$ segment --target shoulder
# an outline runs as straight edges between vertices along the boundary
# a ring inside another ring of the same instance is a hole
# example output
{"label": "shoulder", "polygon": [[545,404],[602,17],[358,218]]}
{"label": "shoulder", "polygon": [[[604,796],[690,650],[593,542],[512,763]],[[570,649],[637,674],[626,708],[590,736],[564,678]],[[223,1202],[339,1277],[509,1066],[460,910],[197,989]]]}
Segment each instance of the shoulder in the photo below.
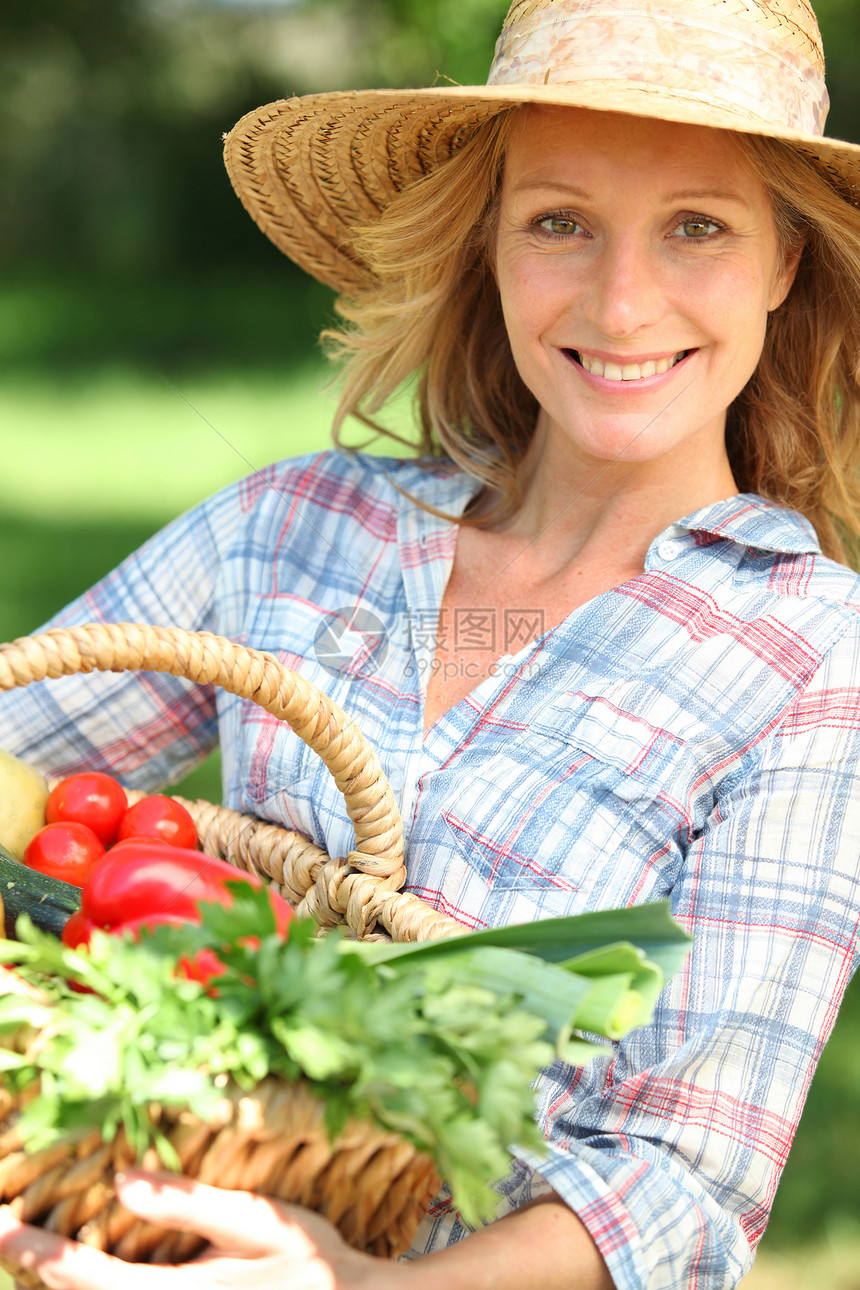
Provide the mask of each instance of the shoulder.
{"label": "shoulder", "polygon": [[860,679],[860,579],[854,571],[824,556],[810,523],[802,516],[754,496],[742,495],[695,512],[662,532],[650,548],[645,576],[635,584],[652,615],[648,625],[651,639],[664,648],[673,677],[684,658],[705,679],[709,692],[719,694],[723,717],[735,726],[743,712],[749,716],[750,732],[769,728],[797,695],[807,690],[817,675],[829,685],[855,687]]}
{"label": "shoulder", "polygon": [[407,460],[332,449],[303,456],[281,460],[246,477],[239,486],[243,506],[249,510],[261,505],[278,506],[286,498],[301,504],[337,509],[363,502],[387,506],[396,511],[402,507],[404,497],[423,500],[426,493],[435,491],[463,477],[448,459]]}
{"label": "shoulder", "polygon": [[856,571],[823,555],[813,527],[803,515],[754,495],[740,495],[693,514],[673,526],[669,541],[658,539],[657,553],[673,545],[672,539],[684,535],[678,547],[684,546],[691,558],[684,562],[693,580],[714,591],[727,606],[736,606],[743,615],[771,616],[783,622],[813,628],[816,623],[833,631],[840,622],[846,630],[860,626],[860,576]]}
{"label": "shoulder", "polygon": [[422,534],[438,511],[449,514],[462,510],[463,494],[475,486],[446,459],[426,463],[335,451],[327,451],[277,462],[243,479],[233,497],[242,511],[229,543],[222,548],[220,583],[229,599],[243,602],[252,594],[276,599],[283,606],[289,597],[302,599],[302,613],[322,602],[323,590],[339,597],[337,604],[359,597],[376,597],[378,589],[386,587],[395,595],[412,536]]}

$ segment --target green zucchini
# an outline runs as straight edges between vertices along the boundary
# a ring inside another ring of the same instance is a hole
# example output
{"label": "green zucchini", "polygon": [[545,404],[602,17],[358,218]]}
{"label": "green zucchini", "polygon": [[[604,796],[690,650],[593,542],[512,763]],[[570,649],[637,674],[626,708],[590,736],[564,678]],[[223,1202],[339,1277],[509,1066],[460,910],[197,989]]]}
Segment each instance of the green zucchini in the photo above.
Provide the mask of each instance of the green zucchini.
{"label": "green zucchini", "polygon": [[79,909],[81,902],[81,891],[78,887],[40,873],[17,861],[0,845],[0,889],[5,915],[5,935],[14,939],[17,917],[26,912],[37,927],[59,938],[66,922],[72,913]]}

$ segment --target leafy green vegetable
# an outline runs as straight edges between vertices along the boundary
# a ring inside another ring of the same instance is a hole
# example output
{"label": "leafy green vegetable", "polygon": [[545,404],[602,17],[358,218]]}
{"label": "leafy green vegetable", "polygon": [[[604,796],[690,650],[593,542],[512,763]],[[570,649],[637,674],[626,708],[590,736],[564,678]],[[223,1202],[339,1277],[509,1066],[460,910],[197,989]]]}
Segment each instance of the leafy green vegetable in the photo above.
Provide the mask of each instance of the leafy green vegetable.
{"label": "leafy green vegetable", "polygon": [[[325,1104],[327,1128],[334,1135],[351,1116],[403,1134],[431,1155],[451,1185],[464,1219],[473,1224],[492,1216],[498,1199],[488,1183],[507,1172],[510,1147],[542,1148],[534,1117],[533,1080],[556,1056],[580,1064],[600,1050],[586,1038],[571,1034],[574,1027],[614,1038],[644,1018],[664,980],[664,964],[678,964],[689,941],[662,910],[634,909],[536,924],[409,946],[349,942],[336,934],[317,939],[312,921],[295,921],[285,943],[275,933],[266,893],[236,882],[233,906],[203,905],[201,926],[153,926],[137,942],[96,932],[87,952],[69,950],[21,917],[17,942],[0,941],[0,962],[18,964],[18,974],[44,991],[44,1002],[0,993],[0,1068],[10,1089],[22,1089],[39,1079],[39,1092],[22,1112],[21,1127],[30,1150],[74,1129],[97,1127],[110,1140],[121,1124],[139,1155],[153,1142],[169,1167],[179,1163],[148,1115],[151,1103],[186,1106],[203,1119],[212,1117],[226,1076],[248,1090],[268,1075],[306,1082]],[[204,948],[215,952],[226,970],[207,986],[176,970]],[[609,948],[596,942],[604,932],[623,941]],[[28,1046],[21,1027],[38,1032],[38,1042]],[[73,991],[71,981],[87,986],[93,993]]]}
{"label": "leafy green vegetable", "polygon": [[376,962],[402,956],[431,956],[450,953],[459,946],[473,948],[490,945],[514,949],[538,956],[547,961],[574,965],[577,960],[596,951],[603,953],[615,952],[618,942],[626,942],[637,948],[668,979],[683,963],[692,940],[671,917],[667,900],[628,908],[591,912],[569,917],[554,918],[467,933],[462,936],[415,943],[372,943],[363,947]]}

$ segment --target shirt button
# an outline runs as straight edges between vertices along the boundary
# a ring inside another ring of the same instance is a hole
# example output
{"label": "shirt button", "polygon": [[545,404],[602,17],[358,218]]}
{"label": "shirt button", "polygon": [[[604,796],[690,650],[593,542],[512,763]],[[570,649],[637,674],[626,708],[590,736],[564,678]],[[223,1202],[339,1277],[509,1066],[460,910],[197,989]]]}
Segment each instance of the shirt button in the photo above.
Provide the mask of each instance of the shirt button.
{"label": "shirt button", "polygon": [[662,559],[670,560],[678,556],[683,549],[682,544],[676,541],[669,540],[665,540],[658,546],[658,553]]}

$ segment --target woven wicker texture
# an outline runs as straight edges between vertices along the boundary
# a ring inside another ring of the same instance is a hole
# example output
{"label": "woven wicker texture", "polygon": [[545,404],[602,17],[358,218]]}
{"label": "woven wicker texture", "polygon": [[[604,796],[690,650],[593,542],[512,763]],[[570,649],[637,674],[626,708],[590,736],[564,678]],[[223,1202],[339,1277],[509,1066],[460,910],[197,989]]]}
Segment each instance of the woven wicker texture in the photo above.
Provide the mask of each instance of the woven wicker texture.
{"label": "woven wicker texture", "polygon": [[[316,277],[347,295],[367,281],[367,272],[350,245],[355,222],[371,220],[410,182],[445,162],[464,145],[482,122],[505,108],[528,102],[577,106],[770,135],[796,144],[846,200],[860,205],[860,146],[821,139],[826,103],[820,35],[812,9],[802,0],[648,0],[634,12],[645,15],[657,44],[668,41],[666,14],[675,22],[675,49],[667,52],[665,77],[655,74],[650,53],[638,53],[642,32],[632,33],[629,8],[616,0],[516,0],[505,21],[490,85],[395,91],[334,92],[278,101],[249,113],[225,136],[225,162],[235,190],[254,220],[277,247]],[[614,63],[624,64],[624,39],[630,39],[629,63],[612,71],[581,70],[589,61],[573,38],[560,64],[548,46],[547,61],[528,72],[515,40],[518,30],[576,20],[588,10],[599,9],[595,22],[618,23],[611,36]],[[822,99],[817,124],[798,128],[792,104],[803,114],[816,94]],[[685,28],[699,44],[684,80],[677,55],[685,49]],[[758,50],[766,64],[760,85],[751,77]],[[721,85],[730,66],[735,82]],[[702,79],[712,65],[712,82]]]}
{"label": "woven wicker texture", "polygon": [[[432,1160],[398,1136],[361,1123],[349,1123],[334,1143],[330,1143],[323,1128],[323,1105],[303,1086],[268,1079],[250,1095],[233,1090],[224,1096],[218,1115],[204,1124],[186,1112],[162,1112],[158,1125],[176,1149],[185,1174],[212,1185],[250,1190],[284,1201],[307,1206],[328,1217],[349,1244],[382,1257],[395,1257],[409,1248],[415,1229],[441,1184]],[[132,1262],[181,1263],[195,1256],[206,1242],[194,1233],[170,1231],[136,1218],[117,1203],[113,1186],[114,1175],[135,1161],[122,1131],[107,1145],[96,1131],[28,1155],[22,1151],[16,1123],[18,1104],[0,1089],[0,1200],[9,1204],[15,1216]],[[1,1265],[32,1287],[42,1285],[38,1277],[0,1260]],[[142,1161],[145,1167],[160,1168],[153,1151]]]}
{"label": "woven wicker texture", "polygon": [[[51,631],[0,646],[0,691],[82,671],[161,670],[196,682],[215,684],[262,707],[287,723],[321,757],[340,789],[356,832],[356,848],[346,859],[333,859],[302,835],[207,802],[178,798],[194,816],[202,849],[269,880],[302,913],[311,913],[323,926],[346,922],[358,938],[370,937],[378,920],[397,941],[461,934],[463,927],[399,888],[404,880],[402,828],[393,795],[371,747],[351,720],[319,690],[268,655],[209,634],[134,624],[93,625]],[[159,1111],[159,1126],[176,1148],[185,1174],[215,1185],[247,1189],[312,1208],[329,1217],[349,1243],[380,1256],[395,1257],[406,1250],[440,1182],[432,1160],[399,1137],[365,1124],[350,1124],[333,1144],[324,1133],[322,1104],[304,1087],[268,1079],[250,1095],[227,1089],[219,1117],[204,1124],[185,1112]],[[20,1104],[0,1088],[0,1197],[19,1217],[133,1261],[180,1262],[194,1256],[204,1242],[193,1234],[170,1232],[133,1218],[115,1199],[112,1176],[134,1158],[121,1134],[108,1146],[94,1133],[26,1156],[15,1124]],[[0,967],[0,993],[33,989]],[[36,1276],[1,1262],[27,1286],[42,1285]],[[158,1167],[153,1155],[143,1164]]]}

